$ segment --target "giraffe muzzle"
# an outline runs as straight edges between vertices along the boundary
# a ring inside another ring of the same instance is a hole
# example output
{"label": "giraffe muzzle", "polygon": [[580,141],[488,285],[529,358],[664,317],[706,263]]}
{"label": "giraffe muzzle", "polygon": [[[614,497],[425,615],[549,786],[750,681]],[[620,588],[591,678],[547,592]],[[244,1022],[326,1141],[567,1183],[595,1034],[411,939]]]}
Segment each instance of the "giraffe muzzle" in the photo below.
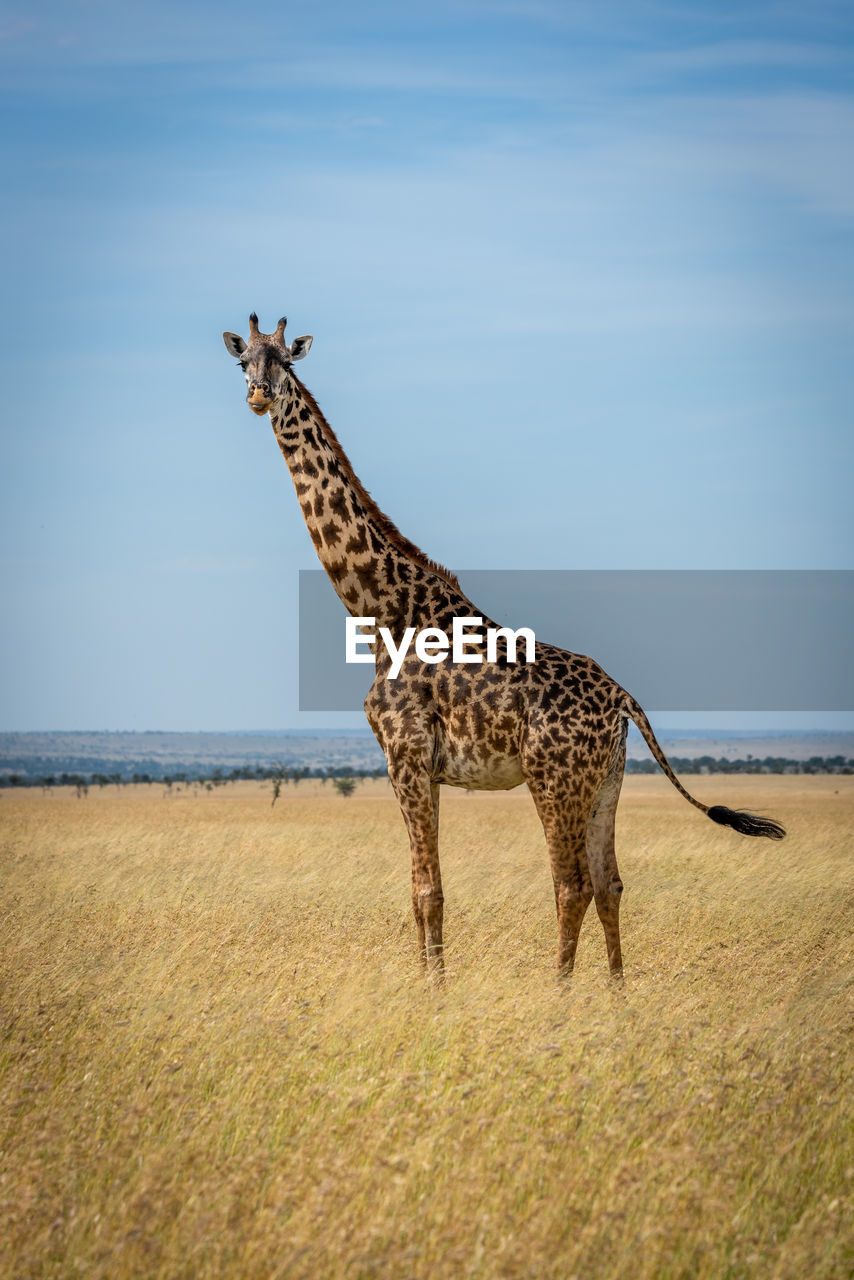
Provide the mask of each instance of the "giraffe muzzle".
{"label": "giraffe muzzle", "polygon": [[247,396],[247,402],[249,406],[256,415],[261,416],[267,413],[273,402],[272,399],[267,398],[262,391],[256,389]]}

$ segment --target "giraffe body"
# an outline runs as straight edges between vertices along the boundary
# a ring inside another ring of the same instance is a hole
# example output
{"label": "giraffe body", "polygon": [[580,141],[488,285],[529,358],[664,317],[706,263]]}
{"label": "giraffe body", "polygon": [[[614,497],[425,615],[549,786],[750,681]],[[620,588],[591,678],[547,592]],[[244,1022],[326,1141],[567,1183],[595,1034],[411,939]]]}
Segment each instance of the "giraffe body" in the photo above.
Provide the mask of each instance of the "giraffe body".
{"label": "giraffe body", "polygon": [[[390,777],[408,830],[412,857],[412,899],[422,962],[440,969],[443,963],[443,896],[438,849],[439,788],[442,784],[471,789],[506,790],[527,782],[545,833],[554,887],[558,926],[558,968],[562,974],[571,971],[583,916],[593,899],[604,930],[610,969],[617,976],[622,970],[619,924],[621,885],[614,847],[614,821],[623,773],[628,720],[635,721],[660,766],[684,797],[715,821],[750,835],[783,836],[783,829],[771,820],[699,803],[677,780],[637,702],[590,658],[537,642],[533,663],[508,661],[506,640],[499,639],[496,661],[425,663],[410,649],[396,678],[390,680],[391,657],[378,646],[375,679],[365,701],[366,716],[385,754]],[[249,345],[236,334],[224,333],[225,345],[245,370],[249,405],[256,414],[269,414],[315,549],[340,599],[354,617],[375,617],[377,626],[387,626],[399,645],[407,627],[451,632],[454,617],[483,616],[483,629],[494,625],[465,596],[456,577],[404,537],[365,490],[313,397],[293,373],[293,362],[308,353],[312,338],[297,338],[290,347],[284,342],[284,319],[273,335],[260,334],[255,315],[251,316]],[[486,655],[483,641],[468,646],[468,653]]]}

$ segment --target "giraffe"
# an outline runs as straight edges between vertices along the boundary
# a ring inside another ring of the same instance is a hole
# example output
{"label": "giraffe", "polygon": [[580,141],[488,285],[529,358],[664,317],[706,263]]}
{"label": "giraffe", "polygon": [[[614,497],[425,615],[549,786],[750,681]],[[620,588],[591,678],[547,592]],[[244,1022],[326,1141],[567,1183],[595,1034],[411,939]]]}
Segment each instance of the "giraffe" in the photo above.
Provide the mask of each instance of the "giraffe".
{"label": "giraffe", "polygon": [[[440,785],[499,791],[527,783],[544,830],[554,888],[558,931],[557,968],[561,976],[572,972],[580,928],[590,901],[594,901],[604,932],[610,973],[622,976],[619,912],[623,887],[615,856],[614,825],[625,762],[628,721],[635,722],[659,766],[683,797],[713,821],[746,835],[782,839],[785,830],[775,820],[697,801],[675,776],[639,703],[591,659],[537,641],[533,662],[513,662],[501,637],[494,661],[426,663],[410,648],[396,679],[389,678],[391,657],[378,645],[375,678],[364,704],[367,719],[387,759],[389,776],[403,815],[411,846],[412,902],[422,966],[441,975],[443,968],[443,895],[438,846]],[[407,626],[450,633],[454,617],[483,617],[464,593],[456,576],[409,541],[369,495],[314,398],[293,371],[293,364],[306,356],[314,339],[306,335],[285,343],[286,318],[280,319],[274,334],[262,334],[252,313],[248,343],[236,333],[223,332],[225,346],[244,370],[249,408],[259,416],[269,414],[276,440],[288,466],[311,540],[337,594],[352,617],[372,617],[390,631],[398,645]],[[469,657],[486,656],[476,643],[468,649]]]}

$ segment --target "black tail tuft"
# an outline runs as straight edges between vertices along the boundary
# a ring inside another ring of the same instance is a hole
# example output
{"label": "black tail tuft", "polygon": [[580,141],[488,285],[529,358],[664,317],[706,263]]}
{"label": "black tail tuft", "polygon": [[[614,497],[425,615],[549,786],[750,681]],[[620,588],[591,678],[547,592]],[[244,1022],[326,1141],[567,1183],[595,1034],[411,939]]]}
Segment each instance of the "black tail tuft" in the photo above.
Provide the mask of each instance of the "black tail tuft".
{"label": "black tail tuft", "polygon": [[762,836],[774,839],[782,839],[786,833],[784,827],[772,819],[751,814],[745,811],[737,811],[719,805],[708,808],[708,817],[718,824],[729,826],[739,833],[751,836]]}

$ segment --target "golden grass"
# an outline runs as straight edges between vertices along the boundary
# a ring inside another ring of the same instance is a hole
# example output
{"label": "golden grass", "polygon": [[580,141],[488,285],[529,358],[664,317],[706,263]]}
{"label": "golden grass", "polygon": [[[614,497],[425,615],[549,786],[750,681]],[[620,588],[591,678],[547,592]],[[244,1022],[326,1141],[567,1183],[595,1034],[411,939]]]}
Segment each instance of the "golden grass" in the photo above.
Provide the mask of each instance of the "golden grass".
{"label": "golden grass", "polygon": [[543,841],[528,794],[470,795],[442,791],[448,981],[439,989],[420,980],[415,959],[404,828],[387,783],[367,783],[345,800],[314,784],[288,787],[272,810],[269,789],[247,784],[165,798],[161,787],[2,795],[2,1037],[0,1041],[0,1275],[12,1277],[481,1277],[533,1278],[848,1277],[852,1272],[852,827],[854,778],[692,778],[703,799],[770,812],[790,828],[785,843],[745,839],[701,819],[661,778],[628,778],[618,821],[626,984],[609,984],[602,930],[591,908],[570,985],[554,981],[556,927]]}

